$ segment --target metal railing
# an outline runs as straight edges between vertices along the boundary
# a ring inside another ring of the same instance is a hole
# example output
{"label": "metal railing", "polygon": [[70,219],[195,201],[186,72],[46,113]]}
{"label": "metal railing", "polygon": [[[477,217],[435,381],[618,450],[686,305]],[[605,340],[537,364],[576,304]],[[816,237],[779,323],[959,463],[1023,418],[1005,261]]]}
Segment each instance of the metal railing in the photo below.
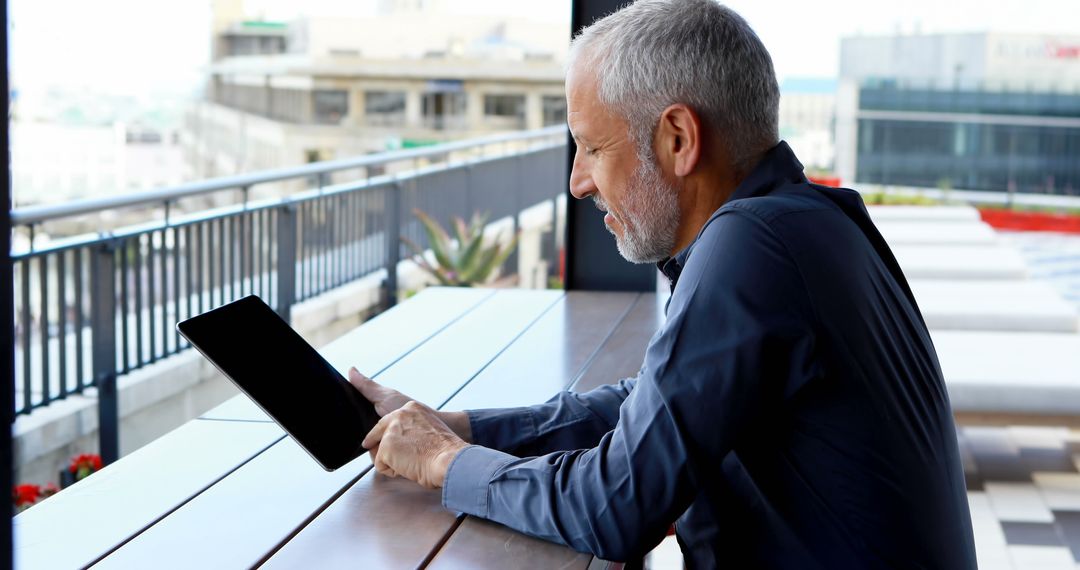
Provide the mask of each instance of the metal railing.
{"label": "metal railing", "polygon": [[[476,210],[490,213],[492,221],[512,216],[516,231],[521,210],[550,200],[553,210],[566,181],[565,128],[556,128],[473,140],[205,181],[133,195],[12,211],[13,225],[26,225],[108,209],[167,203],[193,195],[240,189],[267,182],[315,177],[322,183],[333,172],[420,158],[445,161],[404,172],[324,185],[300,193],[180,216],[89,237],[68,239],[12,255],[15,278],[16,332],[16,414],[24,414],[93,387],[97,390],[103,458],[108,461],[118,457],[116,378],[189,347],[175,330],[174,323],[249,294],[258,294],[288,321],[292,305],[359,278],[384,271],[384,305],[395,304],[398,262],[406,255],[398,237],[404,235],[426,248],[428,244],[422,228],[411,213],[418,207],[445,224],[454,216],[467,217]],[[496,154],[465,152],[466,159],[453,160],[454,153],[494,146],[502,150]]]}

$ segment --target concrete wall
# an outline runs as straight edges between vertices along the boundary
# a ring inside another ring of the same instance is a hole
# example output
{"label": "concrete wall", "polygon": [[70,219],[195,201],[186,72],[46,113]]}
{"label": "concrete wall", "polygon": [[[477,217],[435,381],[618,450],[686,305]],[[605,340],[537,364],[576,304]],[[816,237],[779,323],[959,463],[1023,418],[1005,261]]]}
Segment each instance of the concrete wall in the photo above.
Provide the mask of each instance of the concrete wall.
{"label": "concrete wall", "polygon": [[[237,394],[237,389],[197,352],[189,350],[118,378],[120,420],[120,454],[126,455]],[[84,395],[73,396],[17,419],[13,427],[13,452],[16,483],[58,482],[58,473],[75,454],[98,452],[98,423],[96,394],[91,390]],[[294,306],[292,310],[292,325],[312,346],[321,347],[370,318],[379,306],[385,273],[380,271]],[[544,287],[547,273],[545,261],[540,257],[541,239],[550,239],[552,208],[549,202],[522,211],[520,218],[522,233],[518,255],[519,287]],[[416,290],[432,284],[432,280],[410,260],[399,263],[399,285],[403,291]],[[489,239],[507,239],[512,229],[512,219],[504,218],[489,225],[486,234]]]}

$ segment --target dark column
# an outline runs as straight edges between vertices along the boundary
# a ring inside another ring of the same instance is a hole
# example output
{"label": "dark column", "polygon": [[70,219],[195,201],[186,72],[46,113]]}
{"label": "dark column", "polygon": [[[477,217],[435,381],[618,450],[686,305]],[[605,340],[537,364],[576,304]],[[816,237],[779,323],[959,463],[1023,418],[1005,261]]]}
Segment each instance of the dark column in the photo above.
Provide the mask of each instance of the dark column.
{"label": "dark column", "polygon": [[[11,191],[10,152],[8,134],[9,129],[5,128],[0,136],[0,151],[5,167],[5,173],[0,184],[0,251],[3,261],[0,265],[0,325],[7,331],[1,336],[6,339],[3,344],[0,365],[2,369],[3,386],[1,390],[0,407],[3,411],[3,421],[8,433],[0,439],[0,489],[7,490],[12,488],[13,464],[11,430],[14,418],[14,349],[13,284],[12,263],[10,259],[11,237],[10,209],[12,204]],[[12,526],[13,504],[3,500],[4,507],[0,515],[0,570],[13,568],[12,551]],[[9,108],[8,45],[8,13],[6,0],[0,0],[0,51],[3,55],[4,64],[0,90],[3,94],[3,107],[6,115]]]}
{"label": "dark column", "polygon": [[[614,238],[604,227],[603,214],[594,207],[592,200],[577,200],[568,194],[566,234],[566,265],[565,286],[566,290],[597,290],[654,291],[656,286],[656,268],[650,264],[632,264],[624,260],[617,251]],[[628,0],[572,0],[571,30],[574,35],[582,28],[625,5]],[[573,157],[576,149],[572,139],[568,143],[568,178],[572,169]]]}

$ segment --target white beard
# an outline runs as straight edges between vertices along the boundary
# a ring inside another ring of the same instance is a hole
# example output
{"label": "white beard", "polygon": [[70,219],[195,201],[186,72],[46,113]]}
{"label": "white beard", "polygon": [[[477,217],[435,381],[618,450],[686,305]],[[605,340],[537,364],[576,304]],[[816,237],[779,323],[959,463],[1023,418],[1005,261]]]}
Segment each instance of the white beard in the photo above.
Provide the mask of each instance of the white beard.
{"label": "white beard", "polygon": [[[680,217],[677,198],[677,189],[664,180],[656,163],[655,155],[648,149],[639,160],[639,166],[629,180],[622,207],[625,218],[617,218],[623,228],[622,236],[617,235],[610,227],[605,226],[616,238],[617,249],[622,257],[633,263],[654,263],[670,256],[675,245],[676,233]],[[594,198],[598,208],[607,211],[607,204],[596,194]]]}

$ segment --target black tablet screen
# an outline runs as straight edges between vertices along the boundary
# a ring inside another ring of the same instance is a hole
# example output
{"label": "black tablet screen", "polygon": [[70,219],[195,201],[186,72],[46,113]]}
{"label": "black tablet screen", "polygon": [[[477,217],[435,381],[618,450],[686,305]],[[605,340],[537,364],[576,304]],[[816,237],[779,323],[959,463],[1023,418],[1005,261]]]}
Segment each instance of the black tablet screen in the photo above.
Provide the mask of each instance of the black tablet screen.
{"label": "black tablet screen", "polygon": [[361,446],[362,440],[379,419],[374,407],[314,349],[257,296],[252,295],[179,323],[176,327],[189,341],[265,411],[326,469],[333,470],[347,463],[365,451]]}

